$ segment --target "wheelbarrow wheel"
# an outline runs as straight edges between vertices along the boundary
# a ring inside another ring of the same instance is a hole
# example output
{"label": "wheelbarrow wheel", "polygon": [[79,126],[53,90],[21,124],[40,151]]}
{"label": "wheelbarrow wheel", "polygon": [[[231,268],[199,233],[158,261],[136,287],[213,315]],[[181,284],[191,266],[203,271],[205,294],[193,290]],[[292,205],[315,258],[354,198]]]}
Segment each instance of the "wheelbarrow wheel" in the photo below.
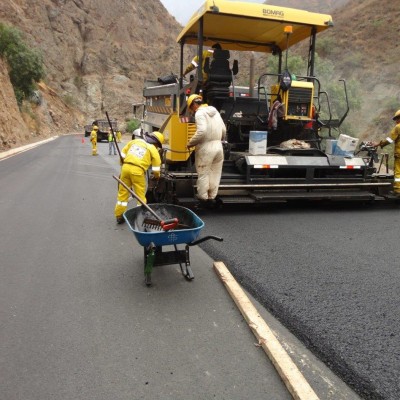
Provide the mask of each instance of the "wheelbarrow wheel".
{"label": "wheelbarrow wheel", "polygon": [[146,286],[151,286],[152,283],[151,278],[151,274],[155,260],[155,246],[151,244],[147,249],[145,247],[144,252],[145,260],[144,264],[144,268],[145,282]]}
{"label": "wheelbarrow wheel", "polygon": [[151,278],[151,274],[145,274],[145,282],[146,286],[151,286],[152,284]]}

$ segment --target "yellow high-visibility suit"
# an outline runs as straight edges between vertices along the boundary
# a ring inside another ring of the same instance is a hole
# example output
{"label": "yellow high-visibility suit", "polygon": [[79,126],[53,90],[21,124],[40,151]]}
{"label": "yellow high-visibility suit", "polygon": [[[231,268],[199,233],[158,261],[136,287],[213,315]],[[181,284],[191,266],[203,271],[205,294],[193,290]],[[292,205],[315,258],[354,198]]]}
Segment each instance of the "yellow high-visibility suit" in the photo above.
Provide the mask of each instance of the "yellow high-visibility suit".
{"label": "yellow high-visibility suit", "polygon": [[93,129],[91,132],[90,140],[92,144],[92,154],[93,156],[97,155],[97,130]]}
{"label": "yellow high-visibility suit", "polygon": [[[124,182],[127,186],[132,188],[136,195],[145,203],[147,203],[145,195],[147,182],[146,177],[146,173],[150,166],[152,167],[152,172],[155,178],[160,178],[160,173],[161,159],[158,151],[155,145],[147,143],[144,139],[138,138],[129,142],[121,151],[121,156],[124,160],[121,169],[120,180]],[[115,215],[118,220],[126,210],[130,193],[123,185],[119,185],[117,202],[115,208]]]}
{"label": "yellow high-visibility suit", "polygon": [[389,144],[394,143],[394,177],[393,192],[400,194],[400,120],[398,120],[396,125],[391,131],[388,137],[387,137],[379,143],[380,147],[382,148]]}
{"label": "yellow high-visibility suit", "polygon": [[[204,72],[204,67],[206,58],[208,58],[212,57],[213,51],[214,50],[204,50],[202,54],[202,67],[203,79],[203,83],[207,81],[208,80],[208,76],[209,75]],[[190,72],[197,68],[199,63],[199,57],[195,56],[189,65],[187,66],[183,75],[185,76],[186,75]]]}
{"label": "yellow high-visibility suit", "polygon": [[116,138],[118,143],[121,143],[122,135],[121,131],[118,130],[116,133]]}

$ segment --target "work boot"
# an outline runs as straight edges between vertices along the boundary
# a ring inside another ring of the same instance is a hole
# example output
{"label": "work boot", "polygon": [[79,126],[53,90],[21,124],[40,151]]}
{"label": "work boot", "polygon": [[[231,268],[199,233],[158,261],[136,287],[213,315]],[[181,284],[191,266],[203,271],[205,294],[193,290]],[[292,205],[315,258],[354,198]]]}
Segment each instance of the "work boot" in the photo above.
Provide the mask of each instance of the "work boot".
{"label": "work boot", "polygon": [[204,210],[208,207],[207,206],[208,201],[206,200],[201,199],[197,199],[197,202],[194,207],[195,212],[199,212]]}
{"label": "work boot", "polygon": [[212,209],[216,208],[216,200],[214,199],[208,199],[206,202],[206,206],[208,209]]}
{"label": "work boot", "polygon": [[121,224],[125,223],[125,218],[124,220],[123,216],[119,216],[115,218],[117,219],[116,220],[117,224]]}

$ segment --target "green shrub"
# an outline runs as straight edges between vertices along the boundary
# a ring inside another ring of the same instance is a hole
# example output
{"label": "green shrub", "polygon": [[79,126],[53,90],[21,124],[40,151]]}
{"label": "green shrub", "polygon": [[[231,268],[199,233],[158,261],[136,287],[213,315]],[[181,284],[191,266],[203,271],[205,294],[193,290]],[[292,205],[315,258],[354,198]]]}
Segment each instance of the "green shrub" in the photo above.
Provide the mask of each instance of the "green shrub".
{"label": "green shrub", "polygon": [[63,99],[66,105],[67,104],[69,106],[75,106],[76,103],[74,98],[71,94],[67,94],[63,96]]}
{"label": "green shrub", "polygon": [[126,122],[126,132],[132,133],[134,130],[140,127],[140,121],[137,119],[133,119]]}
{"label": "green shrub", "polygon": [[44,67],[41,54],[35,49],[26,44],[23,40],[21,32],[16,28],[0,23],[0,56],[6,59],[9,66],[9,77],[14,89],[15,94],[18,104],[21,105],[23,100],[31,95],[36,88],[36,82],[39,82],[44,76]]}
{"label": "green shrub", "polygon": [[332,37],[325,37],[327,36],[320,38],[316,46],[316,50],[320,56],[324,57],[332,53],[336,46],[335,39]]}

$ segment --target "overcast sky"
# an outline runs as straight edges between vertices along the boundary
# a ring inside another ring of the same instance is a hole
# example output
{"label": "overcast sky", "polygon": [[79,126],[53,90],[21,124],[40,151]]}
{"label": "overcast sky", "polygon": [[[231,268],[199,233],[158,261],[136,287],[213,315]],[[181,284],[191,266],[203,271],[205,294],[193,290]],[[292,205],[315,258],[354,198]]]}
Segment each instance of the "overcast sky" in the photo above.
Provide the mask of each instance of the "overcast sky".
{"label": "overcast sky", "polygon": [[[183,25],[187,23],[189,19],[199,8],[204,2],[204,0],[160,0],[161,2],[171,15],[173,15],[178,22]],[[239,1],[258,3],[264,3],[264,0],[241,0]]]}

